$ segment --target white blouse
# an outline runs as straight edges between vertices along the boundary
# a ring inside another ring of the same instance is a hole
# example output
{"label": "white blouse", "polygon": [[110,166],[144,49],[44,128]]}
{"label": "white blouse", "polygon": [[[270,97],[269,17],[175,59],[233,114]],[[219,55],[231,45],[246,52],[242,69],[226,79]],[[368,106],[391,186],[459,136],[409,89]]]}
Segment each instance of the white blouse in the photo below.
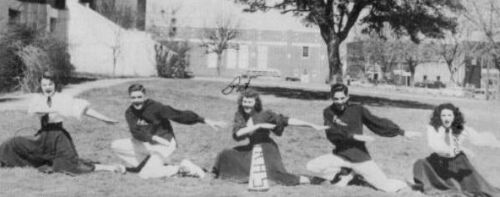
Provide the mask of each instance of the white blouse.
{"label": "white blouse", "polygon": [[[473,129],[469,127],[465,127],[461,134],[457,136],[453,135],[451,131],[446,133],[445,127],[441,126],[436,130],[433,126],[427,125],[427,138],[429,147],[436,153],[441,156],[450,158],[454,157],[462,151],[468,155],[473,156],[473,152],[463,146],[464,141],[466,140],[470,141],[473,145],[483,146],[500,147],[500,143],[492,133],[487,132],[479,133]],[[447,135],[449,140],[447,141]]]}
{"label": "white blouse", "polygon": [[[38,112],[49,111],[56,111],[56,113],[49,113],[49,123],[58,123],[63,121],[63,117],[72,117],[80,119],[83,114],[88,108],[91,105],[86,100],[74,98],[68,95],[60,93],[55,93],[51,98],[51,105],[49,108],[48,101],[48,97],[44,95],[40,94],[36,94],[32,99],[29,105],[28,110],[28,114],[33,115]],[[38,115],[43,115],[42,113]]]}

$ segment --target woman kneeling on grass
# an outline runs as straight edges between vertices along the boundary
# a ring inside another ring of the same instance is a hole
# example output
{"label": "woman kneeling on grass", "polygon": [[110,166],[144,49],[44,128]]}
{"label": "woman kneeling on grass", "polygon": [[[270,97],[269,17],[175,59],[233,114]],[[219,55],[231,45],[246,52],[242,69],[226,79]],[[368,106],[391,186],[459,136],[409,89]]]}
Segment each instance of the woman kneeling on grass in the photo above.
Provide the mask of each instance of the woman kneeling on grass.
{"label": "woman kneeling on grass", "polygon": [[435,152],[426,158],[418,160],[414,165],[413,173],[417,188],[426,193],[455,192],[461,193],[467,196],[474,196],[485,197],[500,196],[500,190],[489,184],[475,169],[471,164],[466,155],[473,156],[472,152],[463,146],[464,139],[469,139],[472,144],[477,145],[495,147],[500,147],[500,143],[492,133],[479,133],[471,128],[463,126],[465,122],[463,116],[459,109],[451,103],[442,104],[435,108],[429,125],[427,129],[427,136],[429,147]]}
{"label": "woman kneeling on grass", "polygon": [[29,106],[28,113],[40,117],[41,123],[41,129],[33,136],[19,136],[11,138],[0,145],[0,166],[5,167],[22,167],[29,166],[34,167],[43,172],[60,172],[72,175],[86,173],[94,171],[104,171],[125,172],[124,166],[118,165],[103,165],[95,164],[90,161],[86,161],[79,158],[70,134],[63,127],[63,117],[71,117],[80,118],[82,114],[102,121],[111,125],[118,122],[101,114],[90,108],[88,102],[84,100],[71,97],[71,96],[56,92],[56,84],[54,76],[49,72],[45,72],[40,80],[41,88],[41,93],[34,96]]}
{"label": "woman kneeling on grass", "polygon": [[249,139],[249,144],[222,151],[217,157],[213,171],[217,178],[226,179],[230,179],[239,182],[247,182],[249,177],[253,145],[261,144],[268,178],[278,184],[289,185],[307,184],[312,182],[308,177],[295,175],[287,172],[283,164],[277,144],[269,137],[271,132],[278,136],[281,136],[285,127],[289,125],[300,126],[306,126],[314,128],[316,130],[323,130],[329,127],[317,125],[281,115],[269,110],[263,110],[260,98],[258,93],[252,90],[245,90],[240,96],[238,100],[238,109],[235,115],[233,130],[233,138],[237,141],[241,141],[247,138]]}

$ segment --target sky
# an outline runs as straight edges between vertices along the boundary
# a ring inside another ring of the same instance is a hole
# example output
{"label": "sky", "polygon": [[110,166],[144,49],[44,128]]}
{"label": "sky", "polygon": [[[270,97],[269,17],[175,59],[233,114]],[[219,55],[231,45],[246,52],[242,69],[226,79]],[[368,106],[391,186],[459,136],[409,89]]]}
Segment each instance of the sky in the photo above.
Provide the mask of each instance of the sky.
{"label": "sky", "polygon": [[295,17],[290,14],[281,14],[279,11],[273,10],[267,12],[243,13],[244,5],[236,4],[229,0],[153,0],[156,5],[168,8],[169,7],[178,7],[180,11],[176,14],[179,21],[178,25],[185,25],[193,27],[207,27],[214,23],[215,18],[222,16],[231,18],[239,21],[240,28],[245,29],[278,30],[311,31],[318,31],[317,27],[306,27],[301,21],[301,17]]}

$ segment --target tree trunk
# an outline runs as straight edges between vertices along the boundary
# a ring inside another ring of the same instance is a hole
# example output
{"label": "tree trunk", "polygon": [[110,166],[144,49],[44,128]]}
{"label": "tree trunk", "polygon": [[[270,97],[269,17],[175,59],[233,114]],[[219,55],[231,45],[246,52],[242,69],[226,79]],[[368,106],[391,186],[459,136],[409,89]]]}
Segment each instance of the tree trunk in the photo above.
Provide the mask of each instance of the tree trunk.
{"label": "tree trunk", "polygon": [[485,96],[486,100],[490,100],[490,84],[489,86],[490,82],[489,84],[490,80],[490,62],[487,62],[487,76],[485,91]]}
{"label": "tree trunk", "polygon": [[116,72],[117,58],[115,54],[114,53],[113,62],[113,67],[112,74],[115,78],[116,75]]}
{"label": "tree trunk", "polygon": [[343,83],[342,74],[342,64],[340,58],[340,46],[341,42],[337,39],[331,39],[327,44],[328,59],[329,67],[329,74],[326,83],[331,84],[339,83]]}
{"label": "tree trunk", "polygon": [[222,55],[221,53],[217,53],[217,63],[216,67],[217,71],[217,76],[219,77],[221,76],[222,62]]}
{"label": "tree trunk", "polygon": [[496,100],[499,101],[500,101],[500,82],[499,84],[500,80],[500,76],[499,74],[497,85]]}
{"label": "tree trunk", "polygon": [[410,85],[410,87],[414,87],[415,85],[415,76],[414,78],[415,74],[414,72],[411,72],[410,81],[409,87]]}
{"label": "tree trunk", "polygon": [[453,67],[453,65],[451,63],[447,63],[448,65],[449,70],[450,74],[450,83],[454,84],[460,87],[461,86],[459,81],[456,81],[455,78],[456,70],[456,68],[454,72]]}

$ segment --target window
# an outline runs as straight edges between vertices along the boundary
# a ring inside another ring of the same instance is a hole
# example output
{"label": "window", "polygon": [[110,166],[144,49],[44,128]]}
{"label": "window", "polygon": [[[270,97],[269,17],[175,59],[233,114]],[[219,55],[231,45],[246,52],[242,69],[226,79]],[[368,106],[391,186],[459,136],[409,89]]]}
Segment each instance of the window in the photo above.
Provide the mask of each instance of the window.
{"label": "window", "polygon": [[57,9],[61,9],[61,10],[66,8],[66,0],[55,0],[54,4],[53,2],[53,7]]}
{"label": "window", "polygon": [[441,77],[440,79],[440,76],[437,76],[436,80],[439,81],[440,81]]}
{"label": "window", "polygon": [[9,16],[9,24],[12,24],[19,23],[20,17],[20,11],[15,10],[11,9],[10,8],[8,12]]}
{"label": "window", "polygon": [[169,31],[169,37],[175,37],[177,33],[177,28],[175,27],[171,27]]}
{"label": "window", "polygon": [[57,18],[51,17],[50,19],[50,23],[49,28],[50,26],[50,32],[54,32],[56,28],[57,20]]}
{"label": "window", "polygon": [[427,79],[427,75],[424,75],[423,77],[423,81],[426,81]]}
{"label": "window", "polygon": [[308,58],[309,56],[309,47],[307,46],[303,46],[302,49],[302,57],[304,58]]}

